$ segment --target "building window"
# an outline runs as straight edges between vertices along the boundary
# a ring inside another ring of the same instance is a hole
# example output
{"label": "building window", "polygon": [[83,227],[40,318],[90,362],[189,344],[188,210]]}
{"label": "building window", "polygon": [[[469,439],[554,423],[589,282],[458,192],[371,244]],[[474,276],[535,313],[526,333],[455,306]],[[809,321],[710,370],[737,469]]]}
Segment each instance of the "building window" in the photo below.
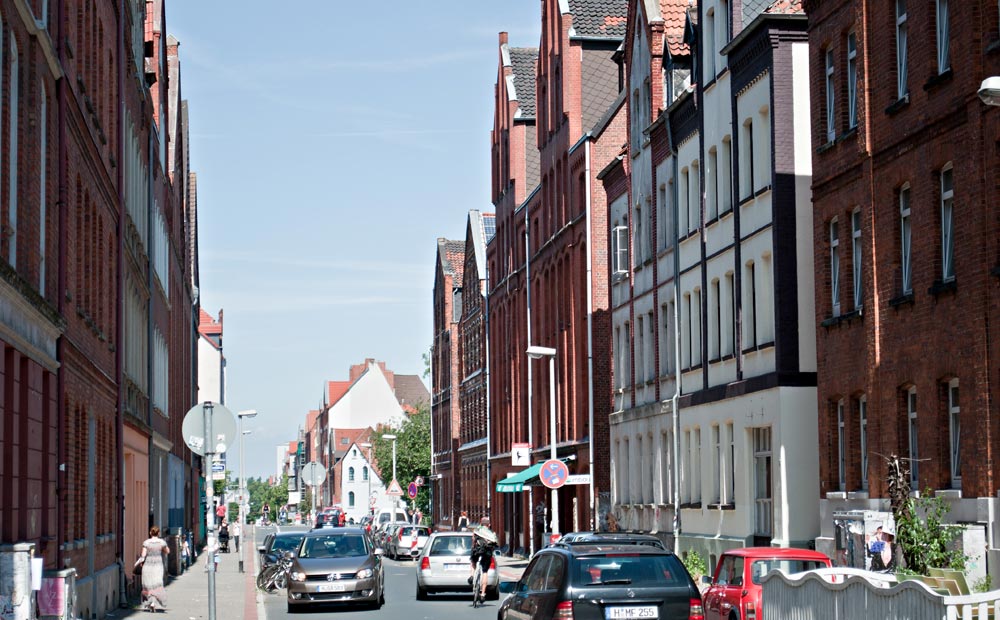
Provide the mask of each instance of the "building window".
{"label": "building window", "polygon": [[643,242],[644,236],[644,232],[643,228],[644,222],[641,205],[637,202],[634,209],[635,237],[636,241],[635,262],[635,266],[641,265],[645,257],[645,250]]}
{"label": "building window", "polygon": [[744,329],[744,349],[750,349],[756,347],[757,343],[757,311],[756,300],[757,296],[756,285],[756,265],[752,260],[746,264],[745,271],[745,287],[744,285],[745,297],[743,307]]}
{"label": "building window", "polygon": [[621,329],[618,327],[615,328],[615,337],[613,342],[614,352],[614,369],[615,379],[614,383],[615,387],[620,389],[624,384],[622,378],[622,374],[624,370],[622,363],[623,352],[623,348],[621,340]]}
{"label": "building window", "polygon": [[866,398],[863,394],[858,400],[858,410],[860,429],[860,444],[861,482],[861,489],[867,491],[868,489],[868,456],[867,433],[867,403]]}
{"label": "building window", "polygon": [[908,429],[910,480],[910,485],[912,490],[919,490],[918,452],[917,399],[915,388],[909,388],[906,394]]}
{"label": "building window", "polygon": [[690,199],[689,188],[690,174],[688,168],[686,167],[680,170],[680,184],[678,192],[682,203],[679,212],[679,234],[682,236],[686,235],[689,229],[688,215],[690,211]]}
{"label": "building window", "polygon": [[718,214],[718,155],[716,147],[712,146],[709,150],[708,157],[708,166],[706,170],[706,215],[708,221],[716,218]]}
{"label": "building window", "polygon": [[666,184],[662,184],[658,187],[657,198],[657,234],[658,240],[656,246],[658,251],[662,251],[668,247],[668,238],[672,231],[670,226],[669,217],[668,193]]}
{"label": "building window", "polygon": [[699,427],[693,428],[692,441],[692,503],[701,504],[701,480],[700,475],[701,453],[701,432]]}
{"label": "building window", "polygon": [[9,165],[8,176],[8,184],[9,188],[7,228],[8,242],[8,262],[16,270],[18,220],[17,185],[18,146],[19,88],[19,54],[15,38],[11,37],[10,48],[10,82],[8,100],[9,115],[8,152]]}
{"label": "building window", "polygon": [[682,324],[682,345],[681,358],[682,368],[690,368],[692,357],[692,314],[691,293],[684,293],[682,305],[681,309],[683,314],[681,318]]}
{"label": "building window", "polygon": [[742,201],[751,198],[753,194],[754,163],[753,158],[754,148],[753,123],[752,119],[747,119],[743,125],[740,148],[740,200]]}
{"label": "building window", "polygon": [[838,221],[835,219],[831,221],[829,229],[830,243],[831,279],[831,297],[833,316],[840,316],[839,284],[839,275],[840,267],[839,246]]}
{"label": "building window", "polygon": [[861,212],[859,208],[852,213],[852,265],[854,308],[859,310],[862,306],[862,255],[861,232]]}
{"label": "building window", "polygon": [[714,9],[708,9],[706,16],[706,23],[704,27],[705,40],[704,49],[706,73],[706,83],[709,83],[715,79],[717,73],[716,68],[716,59],[717,55],[716,44],[716,26]]}
{"label": "building window", "polygon": [[936,31],[937,53],[937,62],[938,74],[942,74],[950,69],[950,41],[948,7],[948,0],[936,0]]}
{"label": "building window", "polygon": [[950,459],[951,483],[953,489],[961,489],[962,472],[961,467],[961,431],[959,397],[959,384],[958,379],[953,379],[948,383],[947,388],[950,447]]}
{"label": "building window", "polygon": [[683,444],[682,448],[684,457],[681,462],[682,465],[686,471],[682,471],[682,486],[681,490],[683,503],[687,504],[691,503],[692,493],[692,475],[691,470],[693,466],[691,435],[691,430],[684,430]]}
{"label": "building window", "polygon": [[701,305],[702,297],[701,289],[694,289],[691,300],[691,328],[692,334],[691,338],[692,344],[692,366],[699,366],[702,362],[702,331],[701,327],[702,313]]}
{"label": "building window", "polygon": [[835,89],[834,62],[834,55],[832,49],[825,50],[825,93],[826,115],[826,134],[827,142],[832,142],[836,139],[835,120]]}
{"label": "building window", "polygon": [[912,294],[911,233],[910,206],[910,186],[907,184],[902,186],[899,192],[899,205],[901,236],[901,246],[902,290],[903,294]]}
{"label": "building window", "polygon": [[720,281],[714,278],[711,283],[710,316],[709,318],[711,327],[709,336],[710,348],[710,360],[716,360],[721,358],[721,340],[722,336],[721,319],[722,313],[721,290]]}
{"label": "building window", "polygon": [[676,347],[678,335],[675,332],[675,305],[673,299],[661,307],[663,311],[663,318],[664,338],[665,346],[660,350],[664,351],[665,357],[662,361],[661,368],[665,369],[666,374],[671,375],[676,372]]}
{"label": "building window", "polygon": [[734,426],[732,422],[726,423],[726,436],[728,443],[727,457],[728,463],[728,469],[726,479],[726,494],[724,500],[725,504],[735,504],[735,473],[736,469],[735,462],[735,445]]}
{"label": "building window", "polygon": [[730,40],[731,33],[729,0],[719,0],[719,20],[721,31],[721,35],[719,38],[721,45],[719,45],[720,49],[726,45]]}
{"label": "building window", "polygon": [[769,538],[773,533],[773,504],[771,428],[767,427],[753,428],[754,436],[754,481],[755,513],[754,518],[755,524],[754,535]]}
{"label": "building window", "polygon": [[367,466],[363,466],[362,469],[362,481],[368,481],[369,479],[369,469]]}
{"label": "building window", "polygon": [[732,183],[731,136],[726,135],[723,139],[721,145],[718,164],[719,192],[718,198],[719,208],[719,213],[723,214],[732,210]]}
{"label": "building window", "polygon": [[354,482],[355,480],[355,471],[354,467],[350,467],[348,470],[348,481],[350,482]]}
{"label": "building window", "polygon": [[855,33],[850,33],[847,38],[847,85],[848,127],[852,129],[857,126],[857,75],[858,71],[857,62],[857,45]]}
{"label": "building window", "polygon": [[622,354],[623,382],[623,386],[632,385],[630,358],[631,347],[630,326],[628,322],[624,323]]}
{"label": "building window", "polygon": [[846,490],[846,442],[845,431],[844,404],[843,400],[839,400],[836,405],[837,415],[837,430],[838,452],[838,487],[840,491]]}
{"label": "building window", "polygon": [[628,264],[628,230],[627,226],[615,226],[612,230],[612,245],[613,271],[614,275],[623,274],[629,273]]}
{"label": "building window", "polygon": [[691,194],[688,205],[690,210],[688,215],[689,231],[692,232],[698,229],[701,225],[700,214],[700,185],[699,164],[696,159],[691,165],[691,172],[689,189]]}
{"label": "building window", "polygon": [[711,429],[712,443],[712,478],[712,491],[713,503],[718,504],[722,504],[722,491],[724,484],[721,478],[725,469],[723,461],[723,455],[721,435],[719,425],[712,425]]}
{"label": "building window", "polygon": [[955,278],[953,259],[953,170],[950,163],[941,171],[941,199],[942,279],[947,282]]}
{"label": "building window", "polygon": [[656,378],[655,362],[655,348],[654,346],[656,334],[654,314],[651,310],[647,315],[646,325],[647,327],[647,340],[648,344],[645,357],[647,357],[645,379],[648,381]]}
{"label": "building window", "polygon": [[648,259],[652,258],[655,244],[653,221],[653,208],[650,197],[645,198],[645,233],[642,239],[644,252],[644,256]]}
{"label": "building window", "polygon": [[908,94],[907,81],[907,15],[906,0],[896,0],[896,58],[897,80],[897,99],[902,99]]}
{"label": "building window", "polygon": [[645,378],[645,342],[644,319],[641,315],[636,318],[636,360],[637,364],[636,373],[636,377],[639,382],[643,382]]}
{"label": "building window", "polygon": [[725,282],[723,307],[728,314],[724,321],[726,336],[723,341],[722,355],[733,355],[736,349],[736,313],[735,300],[734,277],[733,271],[725,274]]}
{"label": "building window", "polygon": [[354,507],[355,505],[355,492],[351,490],[348,494],[348,506],[350,507]]}

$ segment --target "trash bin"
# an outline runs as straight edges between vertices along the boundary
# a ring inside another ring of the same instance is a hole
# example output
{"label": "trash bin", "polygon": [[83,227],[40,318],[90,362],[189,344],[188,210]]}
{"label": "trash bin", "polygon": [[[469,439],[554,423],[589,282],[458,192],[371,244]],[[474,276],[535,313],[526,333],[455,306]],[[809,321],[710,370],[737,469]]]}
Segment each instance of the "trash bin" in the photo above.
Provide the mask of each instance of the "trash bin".
{"label": "trash bin", "polygon": [[42,587],[37,596],[38,620],[73,620],[76,616],[76,570],[72,568],[60,570],[48,570],[43,572]]}
{"label": "trash bin", "polygon": [[31,576],[31,567],[34,549],[34,543],[0,544],[0,613],[4,620],[30,620],[34,617],[32,607],[33,602]]}

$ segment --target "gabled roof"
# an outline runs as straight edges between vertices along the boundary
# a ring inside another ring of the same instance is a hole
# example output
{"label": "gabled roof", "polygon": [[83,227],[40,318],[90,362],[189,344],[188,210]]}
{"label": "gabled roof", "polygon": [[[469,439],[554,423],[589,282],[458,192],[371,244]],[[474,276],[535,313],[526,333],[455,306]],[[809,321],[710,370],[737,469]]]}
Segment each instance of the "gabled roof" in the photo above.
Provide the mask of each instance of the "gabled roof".
{"label": "gabled roof", "polygon": [[513,47],[508,49],[513,75],[514,93],[510,94],[518,103],[518,111],[517,118],[524,119],[530,119],[536,117],[536,64],[538,56],[538,48]]}
{"label": "gabled roof", "polygon": [[491,213],[482,214],[479,210],[470,210],[468,222],[469,226],[468,230],[472,236],[473,245],[475,253],[475,257],[478,273],[478,279],[483,282],[486,278],[486,245],[495,233],[495,214]]}
{"label": "gabled roof", "polygon": [[627,23],[627,0],[568,0],[569,11],[573,16],[571,37],[620,39],[624,39]]}
{"label": "gabled roof", "polygon": [[222,315],[221,310],[219,320],[217,321],[208,313],[203,308],[199,308],[199,324],[198,329],[200,334],[207,335],[221,335],[223,330]]}
{"label": "gabled roof", "polygon": [[423,382],[417,375],[395,375],[394,380],[394,392],[398,401],[403,409],[408,412],[414,412],[421,404],[428,405],[430,401],[430,394]]}
{"label": "gabled roof", "polygon": [[684,41],[684,31],[687,18],[688,0],[658,0],[660,15],[663,22],[663,29],[665,41],[665,50],[672,56],[685,56],[690,54],[690,48]]}
{"label": "gabled roof", "polygon": [[343,397],[347,392],[352,384],[350,381],[328,381],[326,385],[326,389],[325,393],[326,399],[325,403],[327,407],[331,407]]}
{"label": "gabled roof", "polygon": [[461,283],[464,270],[464,258],[465,246],[464,241],[458,241],[438,238],[438,258],[441,264],[442,271],[447,275],[452,275],[457,282]]}

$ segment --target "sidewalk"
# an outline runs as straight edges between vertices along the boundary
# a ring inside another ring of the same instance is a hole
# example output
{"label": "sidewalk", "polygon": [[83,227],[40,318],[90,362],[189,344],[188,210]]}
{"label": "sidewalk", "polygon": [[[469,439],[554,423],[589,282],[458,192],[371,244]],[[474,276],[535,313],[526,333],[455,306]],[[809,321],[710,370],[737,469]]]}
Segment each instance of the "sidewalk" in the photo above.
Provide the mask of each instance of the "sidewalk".
{"label": "sidewalk", "polygon": [[501,556],[495,556],[501,581],[515,581],[519,580],[529,562],[528,558]]}
{"label": "sidewalk", "polygon": [[[215,580],[216,620],[258,620],[257,595],[255,584],[255,550],[250,547],[244,549],[244,574],[239,572],[239,556],[233,547],[230,553],[221,553]],[[208,574],[205,570],[206,553],[202,553],[195,558],[195,563],[180,575],[171,579],[166,586],[166,613],[162,615],[145,612],[140,609],[120,609],[106,616],[115,620],[126,618],[134,620],[152,619],[165,616],[193,620],[209,618]]]}

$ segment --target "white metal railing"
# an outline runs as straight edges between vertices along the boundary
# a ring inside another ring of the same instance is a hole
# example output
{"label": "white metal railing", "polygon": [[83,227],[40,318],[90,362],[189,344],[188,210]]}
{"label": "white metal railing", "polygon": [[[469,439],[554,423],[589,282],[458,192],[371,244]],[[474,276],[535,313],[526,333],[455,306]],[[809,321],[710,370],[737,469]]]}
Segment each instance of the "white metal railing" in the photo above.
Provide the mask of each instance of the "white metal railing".
{"label": "white metal railing", "polygon": [[853,620],[859,618],[905,618],[909,620],[984,620],[988,618],[1000,618],[1000,590],[970,595],[948,596],[937,594],[922,582],[910,580],[895,584],[894,576],[847,568],[835,568],[796,574],[789,576],[778,570],[771,571],[764,579],[762,589],[762,620]]}

